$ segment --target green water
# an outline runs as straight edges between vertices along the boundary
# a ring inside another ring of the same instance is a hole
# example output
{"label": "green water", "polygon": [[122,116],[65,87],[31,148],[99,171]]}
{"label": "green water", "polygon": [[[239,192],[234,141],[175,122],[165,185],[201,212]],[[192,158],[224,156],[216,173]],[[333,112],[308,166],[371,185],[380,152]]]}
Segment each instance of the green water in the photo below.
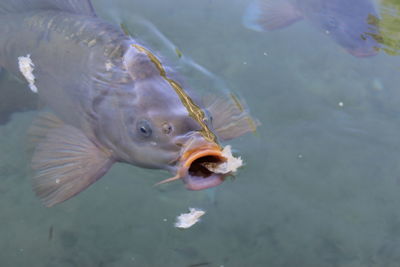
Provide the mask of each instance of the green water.
{"label": "green water", "polygon": [[[131,16],[139,15],[151,22],[178,47],[181,51],[225,81],[227,86],[244,97],[252,113],[262,123],[256,134],[243,136],[229,143],[242,157],[246,163],[234,180],[227,181],[211,192],[194,192],[185,190],[181,182],[153,188],[155,183],[170,176],[165,172],[118,164],[103,178],[80,195],[52,208],[44,208],[31,191],[28,154],[25,134],[37,111],[14,113],[8,123],[0,126],[0,266],[157,266],[186,267],[192,265],[235,267],[252,266],[347,266],[400,266],[400,58],[383,52],[371,58],[358,58],[351,56],[329,38],[303,21],[284,30],[267,33],[254,32],[242,27],[241,18],[248,1],[182,0],[161,1],[117,0],[111,2],[98,0],[93,2],[98,13],[107,20],[126,23],[135,32]],[[172,227],[176,216],[187,211],[188,207],[198,207],[207,211],[200,223],[185,231]],[[29,90],[15,81],[6,81],[15,84],[15,90]],[[8,93],[1,97],[7,100]]]}

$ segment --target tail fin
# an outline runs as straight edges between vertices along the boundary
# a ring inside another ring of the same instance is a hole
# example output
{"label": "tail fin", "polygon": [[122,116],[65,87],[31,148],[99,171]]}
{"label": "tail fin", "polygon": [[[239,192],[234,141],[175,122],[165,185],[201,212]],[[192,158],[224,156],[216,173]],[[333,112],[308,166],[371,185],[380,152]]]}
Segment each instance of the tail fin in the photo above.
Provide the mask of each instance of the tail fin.
{"label": "tail fin", "polygon": [[252,2],[245,12],[243,19],[244,26],[250,29],[258,31],[268,31],[283,28],[301,19],[302,19],[302,15],[295,5],[289,0],[256,0]]}
{"label": "tail fin", "polygon": [[0,0],[0,14],[19,13],[27,11],[36,10],[49,10],[58,10],[66,12],[91,16],[96,16],[91,2],[90,0]]}

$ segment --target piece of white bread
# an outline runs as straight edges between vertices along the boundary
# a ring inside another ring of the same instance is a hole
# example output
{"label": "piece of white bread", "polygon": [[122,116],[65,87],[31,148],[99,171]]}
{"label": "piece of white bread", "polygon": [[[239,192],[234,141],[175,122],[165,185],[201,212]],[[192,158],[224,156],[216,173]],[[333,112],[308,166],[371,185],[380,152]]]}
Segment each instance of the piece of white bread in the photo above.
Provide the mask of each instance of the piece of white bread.
{"label": "piece of white bread", "polygon": [[232,155],[231,146],[227,144],[222,151],[222,155],[227,159],[227,161],[222,163],[204,163],[204,167],[205,167],[210,171],[221,174],[234,173],[238,170],[237,169],[243,165],[243,162],[240,156],[237,158]]}
{"label": "piece of white bread", "polygon": [[190,213],[184,213],[178,216],[174,225],[178,228],[185,229],[189,228],[198,222],[201,216],[205,215],[205,211],[199,209],[193,208],[189,208]]}

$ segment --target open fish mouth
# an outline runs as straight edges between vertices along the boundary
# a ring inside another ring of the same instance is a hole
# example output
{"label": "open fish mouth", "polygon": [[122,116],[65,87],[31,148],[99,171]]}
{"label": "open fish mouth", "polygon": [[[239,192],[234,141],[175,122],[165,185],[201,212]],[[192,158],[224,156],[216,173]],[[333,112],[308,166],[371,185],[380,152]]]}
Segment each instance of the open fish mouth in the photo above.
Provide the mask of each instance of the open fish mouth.
{"label": "open fish mouth", "polygon": [[220,185],[224,180],[226,176],[230,175],[230,172],[222,173],[213,170],[223,163],[227,162],[227,158],[223,154],[220,148],[216,145],[207,145],[209,146],[196,148],[186,152],[182,155],[176,176],[162,181],[156,184],[168,183],[175,180],[182,179],[187,189],[192,190],[202,190]]}
{"label": "open fish mouth", "polygon": [[224,178],[230,173],[217,173],[212,170],[213,166],[217,166],[227,161],[227,159],[223,156],[221,151],[216,149],[207,149],[205,150],[200,150],[193,153],[189,156],[183,165],[182,174],[183,181],[187,189],[192,190],[200,190],[220,185],[224,180]]}

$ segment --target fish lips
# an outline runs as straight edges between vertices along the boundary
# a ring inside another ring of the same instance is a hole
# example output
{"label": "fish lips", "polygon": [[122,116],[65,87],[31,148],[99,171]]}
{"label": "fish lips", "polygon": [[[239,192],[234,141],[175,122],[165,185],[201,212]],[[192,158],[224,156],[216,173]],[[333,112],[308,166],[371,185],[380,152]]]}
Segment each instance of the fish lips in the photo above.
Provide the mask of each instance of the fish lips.
{"label": "fish lips", "polygon": [[185,186],[188,190],[201,190],[217,186],[221,184],[227,176],[228,176],[232,173],[217,173],[212,171],[207,168],[208,163],[216,165],[226,162],[228,160],[222,154],[221,148],[217,145],[213,143],[201,144],[203,145],[187,148],[178,161],[177,172],[175,176],[162,181],[156,184],[157,185],[174,181],[180,179],[184,182]]}
{"label": "fish lips", "polygon": [[179,171],[180,173],[186,188],[189,190],[201,190],[213,187],[220,185],[229,174],[216,173],[210,170],[206,166],[206,164],[219,164],[225,162],[227,160],[222,154],[221,150],[217,148],[207,148],[205,149],[199,149],[192,152],[187,158],[183,164]]}

